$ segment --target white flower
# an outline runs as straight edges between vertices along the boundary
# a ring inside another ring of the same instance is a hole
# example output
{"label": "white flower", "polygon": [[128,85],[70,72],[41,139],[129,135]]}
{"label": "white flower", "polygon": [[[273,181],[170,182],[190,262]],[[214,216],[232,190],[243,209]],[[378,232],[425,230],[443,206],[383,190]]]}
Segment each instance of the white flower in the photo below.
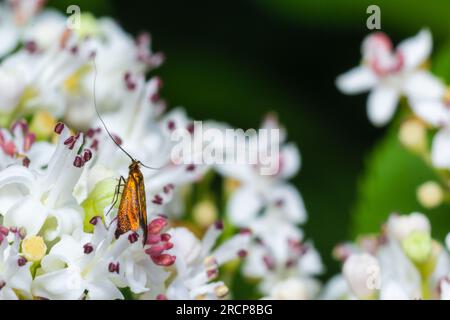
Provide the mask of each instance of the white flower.
{"label": "white flower", "polygon": [[160,218],[153,220],[149,225],[149,238],[147,243],[151,246],[144,246],[137,233],[131,231],[116,238],[116,220],[107,229],[99,217],[93,217],[90,222],[94,225],[94,234],[78,232],[71,236],[65,235],[60,240],[43,259],[41,263],[42,271],[33,282],[32,289],[33,295],[49,299],[124,299],[119,288],[129,287],[133,293],[140,294],[148,291],[159,292],[169,274],[161,266],[170,266],[173,262],[175,257],[163,252],[172,247],[168,235],[161,231],[167,223],[162,223]]}
{"label": "white flower", "polygon": [[0,195],[6,198],[8,206],[1,208],[1,212],[4,216],[4,225],[10,226],[24,227],[28,235],[35,235],[42,232],[46,240],[50,241],[63,234],[70,234],[75,230],[82,227],[83,221],[83,211],[72,194],[74,187],[80,176],[85,162],[89,161],[92,154],[88,149],[79,150],[83,142],[83,134],[69,136],[69,130],[60,122],[55,129],[60,135],[57,147],[47,167],[43,173],[21,166],[13,165],[0,172]]}
{"label": "white flower", "polygon": [[[85,31],[91,38],[96,51],[96,60],[98,75],[96,92],[98,99],[98,105],[101,110],[117,110],[123,100],[123,96],[127,90],[122,84],[126,74],[144,73],[162,64],[164,58],[161,53],[153,53],[151,49],[151,39],[149,34],[144,33],[140,35],[135,39],[124,31],[112,18],[103,18],[96,20],[92,21],[92,30]],[[83,83],[86,91],[92,93],[92,77],[87,77]],[[115,91],[110,89],[115,87]]]}
{"label": "white flower", "polygon": [[[283,218],[289,221],[293,224],[303,223],[306,219],[306,211],[300,194],[297,189],[286,181],[297,173],[300,167],[300,155],[296,146],[289,143],[285,143],[285,134],[273,117],[269,116],[264,123],[262,129],[268,129],[274,127],[281,130],[280,139],[278,142],[280,146],[280,152],[278,156],[279,169],[276,175],[261,175],[259,167],[249,164],[231,164],[217,165],[216,168],[222,175],[238,180],[242,185],[232,194],[228,204],[228,214],[233,224],[242,227],[251,227],[261,210],[270,207],[280,211]],[[268,146],[260,144],[255,152],[264,152]]]}
{"label": "white flower", "polygon": [[419,272],[407,256],[406,256],[401,247],[396,241],[390,241],[380,248],[378,255],[380,263],[381,280],[380,299],[416,299],[421,298],[420,283],[421,280]]}
{"label": "white flower", "polygon": [[66,23],[67,17],[60,12],[55,10],[47,9],[36,15],[23,31],[23,37],[22,41],[27,45],[36,46],[37,49],[42,50],[47,50],[56,42],[58,42],[61,35],[66,29]]}
{"label": "white flower", "polygon": [[148,226],[148,237],[144,250],[138,245],[133,245],[132,250],[128,250],[123,254],[121,263],[124,266],[126,283],[134,293],[144,293],[143,298],[156,299],[160,293],[165,291],[166,287],[166,282],[171,274],[165,267],[169,267],[173,265],[177,257],[168,252],[174,247],[171,241],[171,235],[165,231],[168,223],[167,219],[161,217],[157,217],[150,222]]}
{"label": "white flower", "polygon": [[0,3],[0,39],[3,39],[0,43],[0,58],[9,53],[22,41],[22,34],[27,25],[39,11],[43,5],[45,1],[39,0],[10,0],[5,3],[6,4]]}
{"label": "white flower", "polygon": [[[19,295],[26,298],[31,298],[30,293],[32,277],[30,270],[31,262],[27,262],[26,259],[19,254],[19,249],[21,238],[16,228],[12,230],[15,232],[9,232],[11,231],[0,225],[0,300],[14,300],[19,299]],[[7,235],[12,233],[13,242],[9,243]]]}
{"label": "white flower", "polygon": [[0,169],[4,169],[9,166],[15,164],[20,164],[35,170],[42,170],[44,166],[48,164],[51,154],[54,150],[54,146],[46,142],[36,142],[36,137],[34,133],[30,132],[27,123],[24,121],[17,121],[11,126],[11,131],[1,128],[0,129]]}
{"label": "white flower", "polygon": [[[343,273],[351,289],[356,296],[360,298],[367,298],[372,296],[375,290],[379,289],[380,273],[379,275],[380,269],[378,261],[376,258],[368,254],[354,254],[347,259],[343,267]],[[373,276],[373,279],[369,278]]]}
{"label": "white flower", "polygon": [[391,300],[416,299],[433,299],[439,297],[438,288],[443,286],[442,282],[450,273],[450,259],[448,253],[436,242],[429,239],[430,229],[429,222],[422,214],[414,213],[406,216],[391,215],[384,231],[379,238],[370,238],[362,239],[360,246],[355,248],[344,255],[345,261],[342,273],[346,280],[347,287],[341,283],[341,276],[335,277],[326,287],[323,298],[346,298]]}
{"label": "white flower", "polygon": [[67,80],[81,70],[93,55],[93,51],[89,41],[78,42],[78,40],[68,32],[61,34],[59,40],[46,50],[42,50],[31,44],[23,49],[7,57],[0,65],[0,81],[7,81],[2,79],[14,79],[6,82],[7,87],[0,91],[0,98],[6,99],[7,103],[0,112],[10,115],[11,112],[16,113],[15,116],[43,108],[56,117],[60,117],[65,114],[70,89]]}
{"label": "white flower", "polygon": [[438,168],[450,168],[450,153],[448,150],[450,146],[450,112],[448,106],[450,101],[449,99],[448,90],[444,83],[437,81],[437,82],[430,94],[425,97],[417,97],[410,99],[410,103],[413,110],[417,115],[428,123],[437,128],[438,128],[438,132],[434,135],[432,144],[431,157],[433,165]]}
{"label": "white flower", "polygon": [[320,300],[336,300],[349,299],[353,299],[351,291],[348,286],[348,284],[345,278],[341,273],[332,277],[325,285],[321,293]]}
{"label": "white flower", "polygon": [[95,224],[94,234],[77,233],[72,236],[63,235],[61,239],[41,261],[42,273],[33,280],[32,291],[34,296],[50,299],[81,299],[87,290],[86,299],[118,299],[123,297],[121,293],[116,286],[115,281],[120,283],[120,264],[118,260],[119,256],[128,246],[130,242],[127,238],[128,234],[121,237],[111,245],[114,238],[114,232],[108,232],[99,219],[96,219]]}
{"label": "white flower", "polygon": [[437,86],[437,81],[429,72],[421,70],[421,66],[431,53],[432,41],[430,32],[425,28],[415,36],[400,43],[394,52],[390,39],[384,34],[379,32],[368,36],[364,41],[362,47],[363,61],[361,65],[338,77],[336,82],[338,89],[347,94],[355,94],[370,91],[367,104],[368,117],[374,125],[384,125],[392,118],[400,97],[405,94],[408,98],[432,95]]}
{"label": "white flower", "polygon": [[222,227],[221,223],[216,223],[208,229],[202,241],[199,241],[190,231],[185,228],[175,228],[170,231],[174,245],[173,251],[177,258],[175,262],[176,271],[176,275],[169,285],[165,294],[168,299],[211,299],[224,298],[228,293],[228,289],[222,281],[212,281],[218,277],[220,266],[229,261],[245,255],[249,239],[249,235],[246,233],[239,234],[233,237],[215,249],[213,248],[217,239],[220,235],[222,231]]}
{"label": "white flower", "polygon": [[[319,290],[318,282],[311,277],[322,272],[322,266],[320,258],[312,245],[303,243],[303,232],[296,226],[306,220],[306,211],[301,197],[297,189],[286,181],[298,172],[300,165],[300,156],[296,145],[285,143],[286,133],[280,126],[275,117],[268,115],[261,128],[267,130],[278,129],[279,137],[277,141],[267,141],[265,145],[254,136],[250,137],[249,151],[254,154],[261,155],[268,150],[280,150],[277,155],[278,171],[273,175],[263,175],[260,170],[260,165],[235,163],[216,166],[218,172],[225,176],[239,181],[240,185],[231,195],[227,207],[230,220],[234,225],[250,229],[253,237],[244,266],[243,272],[246,276],[261,279],[260,288],[262,293],[273,298],[289,297],[284,291],[285,287],[295,283],[298,287],[298,293],[303,292],[303,297],[313,298]],[[225,150],[229,156],[231,146],[226,145]]]}
{"label": "white flower", "polygon": [[0,43],[0,58],[12,51],[16,46],[19,40],[20,32],[19,28],[15,25],[13,15],[10,9],[6,5],[2,3],[0,6],[0,37],[2,40]]}
{"label": "white flower", "polygon": [[311,292],[317,292],[317,283],[309,279],[289,278],[279,282],[272,288],[270,296],[268,298],[272,299],[281,300],[307,300],[312,298]]}
{"label": "white flower", "polygon": [[450,300],[450,284],[448,280],[443,280],[440,286],[441,296],[441,300]]}
{"label": "white flower", "polygon": [[430,233],[431,229],[430,223],[427,217],[420,213],[416,212],[408,215],[398,215],[394,214],[389,217],[387,224],[387,232],[392,239],[395,239],[401,242],[403,240],[408,237],[411,233],[416,231]]}
{"label": "white flower", "polygon": [[[300,240],[285,238],[286,243],[274,242],[273,241],[284,239],[281,237],[271,237],[270,233],[265,237],[258,237],[249,247],[243,270],[244,275],[251,278],[260,278],[261,282],[259,286],[262,293],[268,295],[273,298],[281,299],[281,295],[286,295],[286,298],[290,299],[286,293],[281,293],[280,289],[285,287],[286,281],[298,284],[302,284],[303,295],[304,299],[313,299],[317,294],[320,287],[319,282],[313,278],[315,276],[323,272],[323,266],[319,254],[311,243],[301,243]],[[273,231],[277,230],[277,226],[273,226]]]}

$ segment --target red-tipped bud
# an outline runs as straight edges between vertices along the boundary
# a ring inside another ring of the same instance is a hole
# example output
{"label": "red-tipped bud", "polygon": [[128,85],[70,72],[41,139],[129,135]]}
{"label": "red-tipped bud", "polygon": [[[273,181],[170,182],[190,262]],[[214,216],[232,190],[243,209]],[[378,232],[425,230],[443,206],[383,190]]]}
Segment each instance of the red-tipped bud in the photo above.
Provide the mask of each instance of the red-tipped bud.
{"label": "red-tipped bud", "polygon": [[173,264],[175,262],[176,258],[177,257],[167,254],[161,254],[161,255],[153,257],[151,257],[153,262],[158,265],[161,266],[169,266]]}
{"label": "red-tipped bud", "polygon": [[152,220],[148,226],[148,231],[149,235],[159,235],[163,228],[167,226],[167,220],[163,218],[157,218],[153,220]]}

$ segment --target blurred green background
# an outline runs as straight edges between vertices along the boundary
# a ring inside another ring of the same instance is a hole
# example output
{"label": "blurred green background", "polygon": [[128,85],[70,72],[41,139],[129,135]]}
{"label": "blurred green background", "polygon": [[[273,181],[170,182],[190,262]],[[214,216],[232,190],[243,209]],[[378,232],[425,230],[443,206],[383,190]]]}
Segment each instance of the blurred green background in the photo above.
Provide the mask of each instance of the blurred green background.
{"label": "blurred green background", "polygon": [[68,5],[77,3],[83,11],[91,11],[98,16],[110,15],[117,19],[126,30],[134,34],[144,30],[151,31],[155,48],[164,52],[168,60],[163,67],[155,71],[164,81],[163,95],[171,106],[183,105],[192,117],[199,119],[217,119],[242,128],[257,127],[266,112],[274,110],[288,129],[289,139],[299,145],[303,160],[302,171],[294,181],[303,195],[309,214],[309,220],[305,226],[307,237],[313,240],[321,253],[327,268],[326,277],[338,271],[340,266],[331,258],[332,247],[341,241],[353,239],[357,233],[377,231],[382,221],[393,211],[408,213],[415,210],[427,212],[438,227],[435,234],[442,240],[446,231],[450,230],[449,210],[446,206],[430,212],[422,209],[415,199],[415,189],[418,184],[434,177],[432,172],[419,160],[401,148],[396,139],[395,128],[375,129],[367,120],[365,109],[366,95],[351,97],[340,94],[334,86],[335,77],[359,62],[361,41],[370,31],[366,29],[367,5],[378,4],[381,8],[381,28],[392,37],[395,43],[427,26],[432,30],[437,48],[442,47],[450,30],[450,0],[436,0],[425,3],[419,0],[375,1],[336,0],[332,1],[306,0],[208,0],[186,1],[181,0],[137,1],[50,0],[49,4],[64,11]]}

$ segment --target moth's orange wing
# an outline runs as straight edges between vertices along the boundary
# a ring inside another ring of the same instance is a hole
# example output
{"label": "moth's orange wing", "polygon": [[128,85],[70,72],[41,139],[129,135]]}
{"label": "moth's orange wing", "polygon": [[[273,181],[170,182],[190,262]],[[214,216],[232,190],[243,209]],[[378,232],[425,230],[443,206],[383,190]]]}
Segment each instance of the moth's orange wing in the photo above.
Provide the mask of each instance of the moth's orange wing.
{"label": "moth's orange wing", "polygon": [[143,176],[138,167],[139,166],[133,166],[130,170],[129,175],[123,190],[118,212],[118,223],[117,230],[118,234],[122,234],[132,230],[136,232],[140,226],[143,229],[144,237],[144,244],[147,239],[147,221],[146,202],[144,181]]}
{"label": "moth's orange wing", "polygon": [[122,234],[127,232],[131,230],[137,231],[140,225],[139,216],[140,207],[139,198],[139,190],[137,182],[130,172],[123,189],[118,211],[118,218],[117,233]]}
{"label": "moth's orange wing", "polygon": [[139,215],[139,221],[140,225],[143,230],[144,240],[144,244],[146,243],[147,239],[147,221],[146,202],[145,187],[143,178],[141,173],[139,170],[138,174],[140,175],[140,181],[138,184],[138,197],[140,210],[138,211]]}

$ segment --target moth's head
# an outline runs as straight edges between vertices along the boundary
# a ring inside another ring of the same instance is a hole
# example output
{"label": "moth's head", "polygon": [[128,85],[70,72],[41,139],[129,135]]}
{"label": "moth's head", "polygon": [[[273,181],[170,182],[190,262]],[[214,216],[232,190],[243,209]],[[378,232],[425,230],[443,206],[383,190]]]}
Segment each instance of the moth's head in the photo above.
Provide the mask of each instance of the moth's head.
{"label": "moth's head", "polygon": [[137,169],[139,169],[141,164],[141,162],[137,160],[132,160],[132,162],[129,167],[130,170]]}

